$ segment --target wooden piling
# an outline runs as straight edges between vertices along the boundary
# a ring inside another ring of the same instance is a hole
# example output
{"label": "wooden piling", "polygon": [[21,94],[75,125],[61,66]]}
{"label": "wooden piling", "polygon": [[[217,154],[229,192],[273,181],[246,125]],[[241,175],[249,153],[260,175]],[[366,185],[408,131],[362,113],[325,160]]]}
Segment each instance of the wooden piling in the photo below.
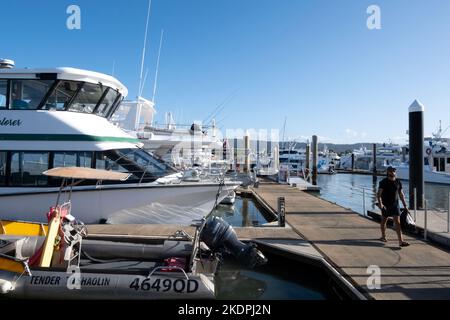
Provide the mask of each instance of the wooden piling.
{"label": "wooden piling", "polygon": [[313,159],[312,178],[312,183],[313,185],[317,185],[318,165],[318,138],[317,136],[313,136],[312,139],[312,147]]}

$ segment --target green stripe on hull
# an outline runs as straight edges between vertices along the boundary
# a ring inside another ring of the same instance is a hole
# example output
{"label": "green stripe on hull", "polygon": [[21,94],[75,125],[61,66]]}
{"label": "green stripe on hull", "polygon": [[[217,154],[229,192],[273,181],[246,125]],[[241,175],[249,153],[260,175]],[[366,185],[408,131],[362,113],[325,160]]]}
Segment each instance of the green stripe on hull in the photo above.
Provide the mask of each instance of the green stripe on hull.
{"label": "green stripe on hull", "polygon": [[95,142],[120,142],[139,143],[140,141],[134,138],[108,137],[94,136],[87,135],[55,134],[0,134],[0,141],[72,141]]}

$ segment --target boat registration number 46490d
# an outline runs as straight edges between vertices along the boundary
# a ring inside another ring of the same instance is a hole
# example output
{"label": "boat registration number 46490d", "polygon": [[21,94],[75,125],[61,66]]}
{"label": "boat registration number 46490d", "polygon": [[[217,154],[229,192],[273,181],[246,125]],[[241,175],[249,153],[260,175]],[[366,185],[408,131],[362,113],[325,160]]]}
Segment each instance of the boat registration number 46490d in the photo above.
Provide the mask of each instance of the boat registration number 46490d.
{"label": "boat registration number 46490d", "polygon": [[164,292],[173,291],[177,293],[193,293],[197,291],[199,287],[198,281],[191,279],[187,280],[183,279],[178,279],[174,280],[170,279],[160,279],[158,278],[153,281],[150,279],[145,279],[141,282],[141,278],[135,278],[132,282],[129,287],[137,291],[151,291]]}

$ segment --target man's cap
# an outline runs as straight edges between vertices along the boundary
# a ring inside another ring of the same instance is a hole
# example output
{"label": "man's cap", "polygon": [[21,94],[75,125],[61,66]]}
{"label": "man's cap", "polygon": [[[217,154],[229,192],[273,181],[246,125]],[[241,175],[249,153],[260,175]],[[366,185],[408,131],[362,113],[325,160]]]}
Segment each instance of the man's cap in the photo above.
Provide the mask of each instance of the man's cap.
{"label": "man's cap", "polygon": [[396,172],[396,168],[395,168],[391,166],[390,165],[387,169],[388,172]]}

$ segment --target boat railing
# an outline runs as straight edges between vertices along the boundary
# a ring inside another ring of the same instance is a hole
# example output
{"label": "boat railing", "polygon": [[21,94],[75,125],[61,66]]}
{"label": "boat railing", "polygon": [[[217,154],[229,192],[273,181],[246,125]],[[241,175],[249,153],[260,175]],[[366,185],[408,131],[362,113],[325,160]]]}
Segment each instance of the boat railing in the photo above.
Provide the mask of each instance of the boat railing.
{"label": "boat railing", "polygon": [[[415,223],[417,224],[419,211],[423,216],[421,223],[423,223],[424,236],[425,240],[428,238],[428,234],[430,227],[430,219],[445,222],[445,227],[441,230],[445,233],[450,233],[450,191],[447,195],[447,208],[430,207],[429,202],[424,195],[423,204],[423,208],[419,210],[417,203],[417,189],[414,189],[413,194],[414,199],[413,201],[414,205],[410,209]],[[346,187],[351,189],[353,194],[360,195],[362,200],[362,212],[357,212],[367,217],[368,213],[367,209],[371,206],[373,208],[377,207],[378,200],[377,199],[377,191],[366,186],[355,185]],[[406,201],[408,203],[408,195],[405,195]]]}
{"label": "boat railing", "polygon": [[[171,272],[178,271],[184,275],[186,279],[187,280],[191,279],[189,277],[183,268],[174,266],[159,266],[157,267],[156,267],[151,271],[147,277],[147,279],[149,279],[158,271]],[[164,271],[167,270],[169,271]]]}

